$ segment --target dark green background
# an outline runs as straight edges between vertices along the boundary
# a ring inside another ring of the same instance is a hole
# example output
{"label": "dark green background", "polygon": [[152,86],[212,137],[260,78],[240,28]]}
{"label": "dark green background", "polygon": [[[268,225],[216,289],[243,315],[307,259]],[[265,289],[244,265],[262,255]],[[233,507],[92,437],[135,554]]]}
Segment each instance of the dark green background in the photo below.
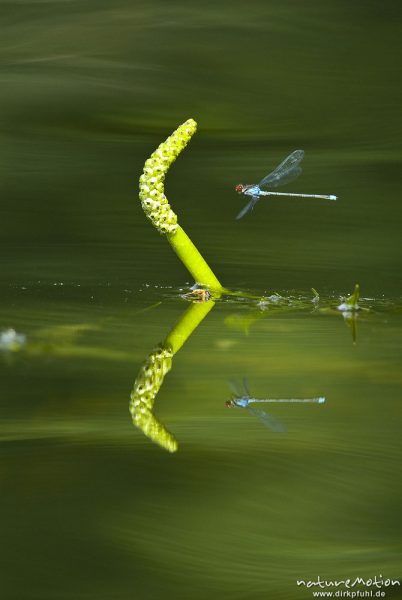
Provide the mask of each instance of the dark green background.
{"label": "dark green background", "polygon": [[[401,232],[401,4],[396,1],[300,1],[161,2],[48,1],[0,2],[0,195],[1,216],[0,329],[12,327],[27,335],[27,348],[17,356],[4,355],[0,365],[2,549],[0,591],[4,600],[112,600],[312,598],[311,593],[296,586],[296,578],[401,577],[400,466]],[[220,302],[179,354],[159,396],[156,411],[180,442],[179,453],[172,457],[145,439],[131,424],[127,408],[130,389],[143,358],[166,334],[187,305],[176,294],[191,279],[165,242],[146,221],[138,200],[138,180],[145,159],[179,124],[191,116],[199,123],[199,131],[167,175],[166,193],[183,226],[226,286],[263,292],[315,289],[336,299],[359,283],[372,313],[359,320],[356,347],[342,319],[303,313],[268,315],[251,326],[249,335],[227,326],[247,317],[250,307]],[[296,147],[306,150],[303,175],[288,191],[337,194],[339,202],[290,199],[261,201],[252,214],[238,222],[233,219],[244,202],[234,191],[235,184],[256,182]],[[277,437],[246,413],[224,411],[228,377],[247,375],[256,397],[326,395],[327,405],[273,408],[290,432]],[[73,335],[75,325],[86,326],[81,335]]]}

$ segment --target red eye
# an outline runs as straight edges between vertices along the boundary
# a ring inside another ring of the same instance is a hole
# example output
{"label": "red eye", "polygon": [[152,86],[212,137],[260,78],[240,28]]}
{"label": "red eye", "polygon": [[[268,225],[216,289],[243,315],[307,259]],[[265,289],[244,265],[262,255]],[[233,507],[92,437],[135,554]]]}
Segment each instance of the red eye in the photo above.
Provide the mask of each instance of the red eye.
{"label": "red eye", "polygon": [[238,193],[242,193],[243,189],[243,185],[241,184],[237,184],[239,185],[236,185],[235,189]]}

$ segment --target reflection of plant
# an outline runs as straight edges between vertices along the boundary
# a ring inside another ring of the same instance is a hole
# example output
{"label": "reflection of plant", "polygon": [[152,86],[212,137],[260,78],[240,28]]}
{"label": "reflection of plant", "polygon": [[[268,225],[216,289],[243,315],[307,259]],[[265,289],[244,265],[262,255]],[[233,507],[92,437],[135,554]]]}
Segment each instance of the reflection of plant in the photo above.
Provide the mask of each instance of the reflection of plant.
{"label": "reflection of plant", "polygon": [[156,395],[162,384],[165,376],[171,369],[173,352],[170,348],[159,346],[150,353],[143,364],[135,381],[131,395],[130,410],[134,424],[142,430],[149,438],[158,443],[170,452],[175,452],[177,449],[177,442],[170,432],[155,418],[152,411]]}
{"label": "reflection of plant", "polygon": [[175,452],[179,446],[174,436],[156,418],[153,413],[153,409],[156,396],[164,380],[165,375],[169,372],[172,366],[172,359],[174,355],[181,347],[203,319],[214,306],[214,302],[210,300],[206,302],[197,302],[190,306],[171,330],[163,343],[156,347],[147,357],[140,369],[132,390],[129,410],[132,416],[133,422],[149,438],[170,452]]}
{"label": "reflection of plant", "polygon": [[176,253],[193,276],[196,282],[204,285],[217,292],[221,291],[221,285],[209,266],[184,231],[177,222],[177,217],[171,208],[164,193],[164,180],[167,170],[187,144],[196,130],[197,124],[193,119],[189,119],[183,124],[164,142],[157,149],[145,163],[143,173],[140,178],[140,199],[144,212],[161,234],[165,234]]}

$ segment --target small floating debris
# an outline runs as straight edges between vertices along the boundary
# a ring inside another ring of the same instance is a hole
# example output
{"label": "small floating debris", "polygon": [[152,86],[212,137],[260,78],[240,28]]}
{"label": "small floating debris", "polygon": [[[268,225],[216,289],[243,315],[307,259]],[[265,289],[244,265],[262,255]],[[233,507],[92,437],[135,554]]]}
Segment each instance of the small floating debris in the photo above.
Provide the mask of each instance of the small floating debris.
{"label": "small floating debris", "polygon": [[264,310],[268,308],[270,304],[277,304],[281,303],[281,301],[285,300],[279,294],[275,293],[267,297],[265,297],[260,300],[257,304],[257,305],[260,310]]}
{"label": "small floating debris", "polygon": [[311,301],[316,307],[318,305],[320,301],[320,297],[319,294],[315,288],[311,288],[311,289],[313,293],[313,297]]}
{"label": "small floating debris", "polygon": [[189,292],[181,295],[182,298],[197,303],[206,302],[211,298],[211,294],[208,290],[200,288],[196,288]]}
{"label": "small floating debris", "polygon": [[10,329],[5,330],[0,333],[0,350],[4,351],[13,352],[19,351],[26,343],[26,337],[24,334],[18,333],[12,328],[8,328]]}

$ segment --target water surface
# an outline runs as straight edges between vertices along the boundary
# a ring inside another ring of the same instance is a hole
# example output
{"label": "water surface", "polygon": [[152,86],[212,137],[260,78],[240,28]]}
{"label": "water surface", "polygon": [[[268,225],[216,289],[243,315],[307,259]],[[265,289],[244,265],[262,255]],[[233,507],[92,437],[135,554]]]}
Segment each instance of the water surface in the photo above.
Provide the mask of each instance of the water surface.
{"label": "water surface", "polygon": [[[401,159],[400,4],[393,2],[273,2],[202,4],[121,1],[113,3],[83,1],[2,3],[0,128],[2,133],[0,164],[3,229],[1,239],[0,330],[11,327],[27,336],[21,352],[3,352],[0,363],[2,549],[1,595],[8,600],[203,598],[311,598],[311,592],[296,586],[297,578],[401,577],[401,435],[401,207],[398,184]],[[176,126],[191,116],[199,122],[199,131],[167,175],[166,192],[183,226],[227,287],[263,295],[302,297],[306,305],[292,311],[261,310],[253,300],[219,301],[177,355],[156,400],[155,413],[178,440],[178,452],[170,455],[132,426],[128,408],[130,391],[142,361],[189,306],[179,295],[193,283],[164,239],[147,223],[137,199],[138,179],[145,159]],[[250,216],[235,222],[243,201],[234,191],[235,184],[256,182],[296,147],[306,150],[303,176],[286,188],[293,192],[337,194],[339,202],[290,199],[261,201]],[[275,435],[245,412],[225,410],[229,378],[247,376],[256,397],[326,396],[324,406],[273,406],[272,413],[287,425],[287,434]],[[319,313],[309,301],[313,286],[333,309],[359,282],[367,313],[357,316],[357,342],[340,312]]]}

